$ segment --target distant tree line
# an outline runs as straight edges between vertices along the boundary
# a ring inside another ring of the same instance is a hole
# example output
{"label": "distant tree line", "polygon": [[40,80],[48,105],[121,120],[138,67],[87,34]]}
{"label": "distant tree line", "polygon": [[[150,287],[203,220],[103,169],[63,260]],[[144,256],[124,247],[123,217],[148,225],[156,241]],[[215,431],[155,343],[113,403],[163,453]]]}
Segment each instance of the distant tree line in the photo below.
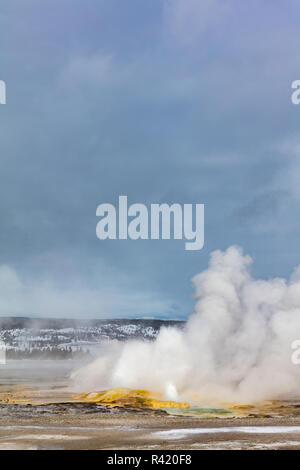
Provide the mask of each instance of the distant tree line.
{"label": "distant tree line", "polygon": [[43,349],[34,348],[16,349],[7,349],[6,354],[6,358],[15,360],[22,359],[59,359],[57,360],[66,359],[80,359],[91,356],[89,350],[83,350],[81,347],[73,351],[71,347],[62,348],[52,347],[47,347]]}

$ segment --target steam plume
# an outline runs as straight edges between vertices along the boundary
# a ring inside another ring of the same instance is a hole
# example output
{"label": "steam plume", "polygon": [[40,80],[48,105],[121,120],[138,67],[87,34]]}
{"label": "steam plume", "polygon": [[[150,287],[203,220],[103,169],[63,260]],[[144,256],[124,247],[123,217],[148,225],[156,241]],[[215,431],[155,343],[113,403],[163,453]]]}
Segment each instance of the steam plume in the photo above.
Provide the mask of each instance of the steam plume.
{"label": "steam plume", "polygon": [[195,312],[189,319],[183,331],[173,328],[162,328],[154,343],[135,341],[109,346],[100,358],[76,374],[76,379],[89,390],[116,387],[144,388],[162,392],[169,399],[192,396],[199,402],[206,403],[230,401],[246,402],[282,398],[295,398],[300,396],[300,369],[291,362],[291,343],[300,336],[300,267],[295,270],[289,281],[277,278],[266,281],[252,279],[250,272],[252,260],[249,256],[245,256],[239,247],[232,246],[224,252],[216,251],[212,253],[208,269],[193,278],[196,292]]}

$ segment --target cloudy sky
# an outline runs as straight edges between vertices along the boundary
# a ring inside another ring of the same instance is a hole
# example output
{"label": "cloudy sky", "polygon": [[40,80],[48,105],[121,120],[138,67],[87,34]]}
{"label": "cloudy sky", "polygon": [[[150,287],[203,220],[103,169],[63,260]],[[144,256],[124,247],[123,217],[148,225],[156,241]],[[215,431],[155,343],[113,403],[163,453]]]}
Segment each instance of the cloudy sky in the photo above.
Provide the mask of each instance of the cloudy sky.
{"label": "cloudy sky", "polygon": [[[300,186],[300,107],[291,104],[291,82],[300,78],[299,23],[300,6],[298,0],[252,0],[248,2],[233,0],[11,0],[0,3],[0,78],[7,84],[7,104],[0,107],[0,315],[74,316],[83,317],[158,316],[181,319],[193,311],[192,277],[206,267],[210,251],[238,244],[255,259],[254,275],[260,277],[287,276],[300,261]],[[99,241],[96,237],[96,207],[103,202],[117,203],[120,194],[128,195],[129,203],[202,203],[206,204],[205,247],[200,251],[184,251],[184,241]]]}

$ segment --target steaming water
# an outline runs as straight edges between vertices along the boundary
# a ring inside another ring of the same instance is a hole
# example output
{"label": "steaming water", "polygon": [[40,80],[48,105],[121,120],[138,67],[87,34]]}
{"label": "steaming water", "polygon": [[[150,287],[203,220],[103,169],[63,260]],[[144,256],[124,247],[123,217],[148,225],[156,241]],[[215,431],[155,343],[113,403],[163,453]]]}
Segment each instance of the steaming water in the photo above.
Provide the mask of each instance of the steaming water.
{"label": "steaming water", "polygon": [[166,410],[169,414],[179,416],[196,416],[206,418],[204,417],[215,418],[213,417],[220,418],[228,418],[237,416],[237,414],[230,409],[218,408],[193,407],[189,407],[191,408],[167,409]]}
{"label": "steaming water", "polygon": [[190,435],[234,433],[257,434],[281,434],[292,433],[296,434],[300,433],[300,426],[242,426],[238,427],[231,427],[209,428],[178,429],[174,429],[165,431],[161,431],[157,432],[151,434],[151,438],[156,438],[181,439]]}
{"label": "steaming water", "polygon": [[289,280],[277,278],[265,281],[253,279],[250,274],[251,258],[244,255],[239,247],[229,247],[226,252],[216,251],[212,253],[208,269],[194,277],[196,305],[195,312],[189,319],[184,331],[180,331],[175,328],[163,328],[154,342],[131,341],[124,344],[115,344],[104,351],[100,358],[74,375],[75,382],[83,390],[91,390],[116,387],[142,388],[162,392],[167,399],[177,398],[189,400],[192,405],[213,406],[227,402],[247,403],[263,400],[300,398],[300,369],[291,362],[291,343],[300,336],[300,266],[296,269]]}
{"label": "steaming water", "polygon": [[72,370],[81,366],[80,362],[59,360],[61,361],[53,360],[8,360],[7,364],[0,366],[0,386],[5,384],[10,385],[32,382],[44,383],[48,382],[52,385],[58,382],[65,381],[66,383]]}

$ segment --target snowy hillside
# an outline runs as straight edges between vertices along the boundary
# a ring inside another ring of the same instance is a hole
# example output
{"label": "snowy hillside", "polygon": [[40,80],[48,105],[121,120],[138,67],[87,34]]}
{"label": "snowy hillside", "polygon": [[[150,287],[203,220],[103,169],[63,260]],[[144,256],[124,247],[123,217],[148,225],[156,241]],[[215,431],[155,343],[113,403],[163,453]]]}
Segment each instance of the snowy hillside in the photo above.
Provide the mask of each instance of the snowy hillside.
{"label": "snowy hillside", "polygon": [[103,341],[112,340],[116,340],[123,341],[129,339],[136,339],[151,340],[155,339],[159,331],[162,326],[176,326],[182,329],[184,322],[177,321],[149,320],[103,320],[81,321],[58,319],[51,319],[9,318],[0,318],[0,341],[4,342],[6,346],[8,358],[16,359],[41,357],[50,358],[70,358],[86,354],[93,354]]}

